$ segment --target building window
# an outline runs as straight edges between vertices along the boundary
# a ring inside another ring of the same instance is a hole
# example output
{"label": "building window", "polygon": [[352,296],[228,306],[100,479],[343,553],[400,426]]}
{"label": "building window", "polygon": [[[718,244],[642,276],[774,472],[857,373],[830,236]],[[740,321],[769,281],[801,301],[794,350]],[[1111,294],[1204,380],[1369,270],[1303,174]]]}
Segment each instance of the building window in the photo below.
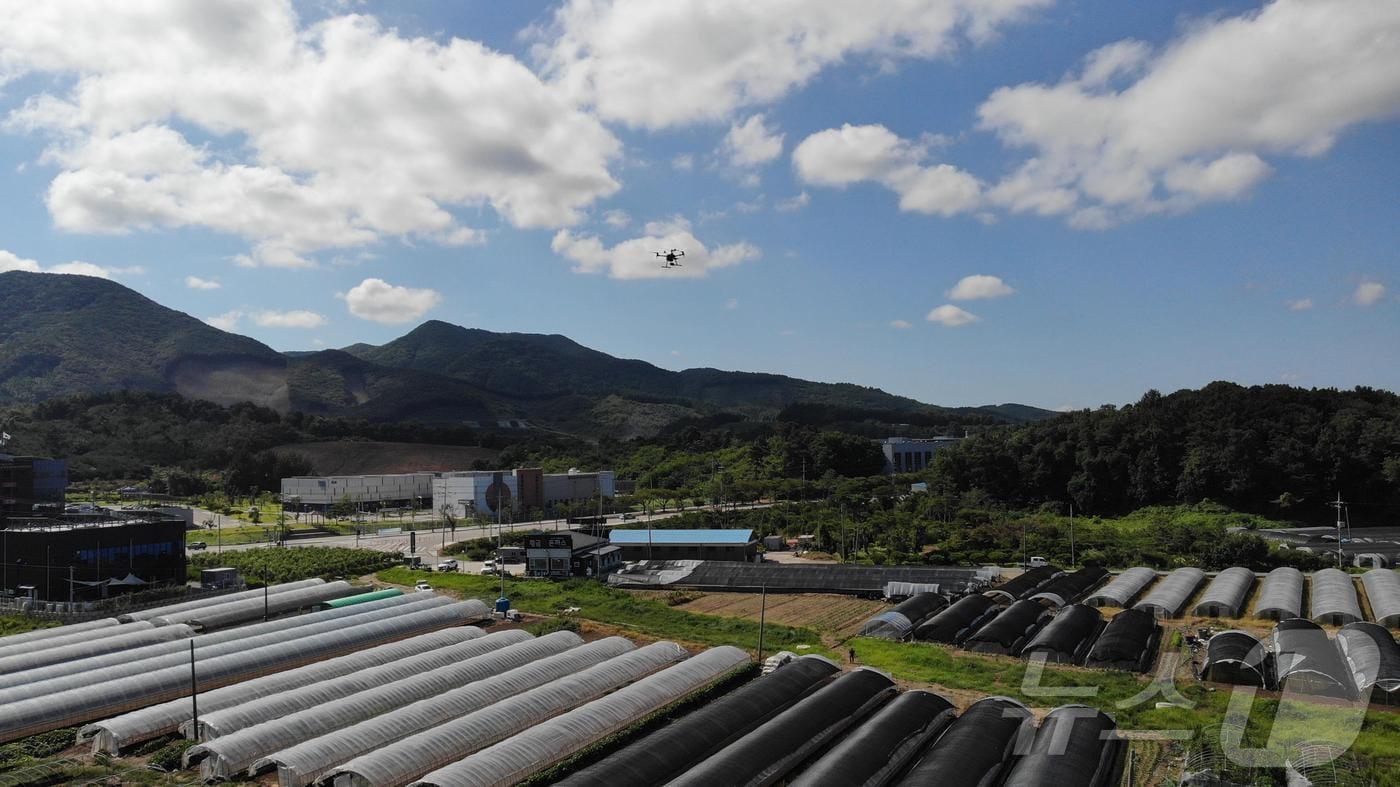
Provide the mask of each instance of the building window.
{"label": "building window", "polygon": [[550,567],[552,572],[567,572],[567,562],[561,558],[554,558],[550,560]]}
{"label": "building window", "polygon": [[542,558],[532,558],[530,561],[530,567],[532,572],[547,572],[549,563],[548,559]]}

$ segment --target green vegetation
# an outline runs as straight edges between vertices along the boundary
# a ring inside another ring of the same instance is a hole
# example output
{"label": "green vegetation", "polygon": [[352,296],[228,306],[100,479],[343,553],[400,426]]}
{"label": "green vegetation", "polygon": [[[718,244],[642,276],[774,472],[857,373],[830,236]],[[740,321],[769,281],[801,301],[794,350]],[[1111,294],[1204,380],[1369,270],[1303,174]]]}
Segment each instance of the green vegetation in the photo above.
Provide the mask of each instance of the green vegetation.
{"label": "green vegetation", "polygon": [[169,772],[180,770],[182,766],[182,757],[185,751],[197,743],[192,740],[179,739],[168,742],[153,753],[148,761],[150,766]]}
{"label": "green vegetation", "polygon": [[249,584],[260,584],[265,576],[270,582],[279,583],[317,577],[357,577],[395,565],[402,559],[399,554],[367,549],[305,546],[307,547],[263,548],[224,552],[220,554],[200,553],[191,557],[190,565],[192,573],[204,568],[221,567],[235,567]]}
{"label": "green vegetation", "polygon": [[30,764],[39,759],[52,756],[74,745],[77,727],[70,727],[45,732],[0,746],[0,772],[9,771]]}
{"label": "green vegetation", "polygon": [[[758,643],[758,623],[744,619],[713,617],[672,608],[662,601],[609,587],[593,581],[580,579],[561,582],[542,580],[509,580],[506,591],[513,607],[527,613],[557,615],[568,607],[579,607],[576,617],[629,630],[645,636],[713,646],[728,644],[755,650]],[[452,590],[464,596],[490,601],[500,594],[499,578],[456,574],[440,574],[397,567],[377,574],[379,581],[410,586],[420,579],[427,579],[434,588]],[[765,650],[770,653],[783,649],[796,650],[798,645],[810,645],[799,653],[827,653],[815,631],[769,623],[765,632]]]}
{"label": "green vegetation", "polygon": [[22,615],[0,615],[0,637],[22,633],[33,630],[53,627],[59,624],[55,622],[37,619]]}

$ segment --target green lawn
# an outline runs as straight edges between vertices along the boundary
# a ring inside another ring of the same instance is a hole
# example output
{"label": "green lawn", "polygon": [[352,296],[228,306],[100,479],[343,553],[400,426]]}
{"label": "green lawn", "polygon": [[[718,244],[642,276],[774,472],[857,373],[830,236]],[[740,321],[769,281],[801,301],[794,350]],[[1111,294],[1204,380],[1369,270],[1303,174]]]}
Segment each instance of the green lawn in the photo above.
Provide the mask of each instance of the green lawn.
{"label": "green lawn", "polygon": [[[580,607],[578,617],[635,631],[650,637],[710,645],[734,645],[753,651],[757,650],[759,625],[746,619],[709,616],[676,609],[659,600],[612,588],[590,580],[561,581],[508,579],[507,592],[513,607],[525,612],[539,614],[558,614],[566,607]],[[490,603],[500,594],[500,582],[496,577],[414,571],[400,567],[378,572],[380,581],[412,586],[418,579],[427,579],[434,588],[452,590],[465,596],[479,598]],[[768,624],[765,633],[765,653],[786,649],[801,653],[831,654],[822,646],[819,635],[810,629]],[[797,645],[811,645],[799,652]]]}
{"label": "green lawn", "polygon": [[37,629],[47,628],[55,626],[56,622],[41,620],[22,615],[0,615],[0,637],[22,633]]}

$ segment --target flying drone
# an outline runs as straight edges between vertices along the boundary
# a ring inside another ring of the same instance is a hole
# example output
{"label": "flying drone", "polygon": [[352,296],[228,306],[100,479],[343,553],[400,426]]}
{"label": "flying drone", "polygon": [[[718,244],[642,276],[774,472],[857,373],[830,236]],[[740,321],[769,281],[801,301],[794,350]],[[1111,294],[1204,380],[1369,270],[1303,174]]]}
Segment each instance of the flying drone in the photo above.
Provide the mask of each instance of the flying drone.
{"label": "flying drone", "polygon": [[685,255],[685,251],[680,251],[676,249],[672,249],[668,252],[655,252],[655,256],[663,258],[663,267],[670,268],[682,267],[682,264],[677,260]]}

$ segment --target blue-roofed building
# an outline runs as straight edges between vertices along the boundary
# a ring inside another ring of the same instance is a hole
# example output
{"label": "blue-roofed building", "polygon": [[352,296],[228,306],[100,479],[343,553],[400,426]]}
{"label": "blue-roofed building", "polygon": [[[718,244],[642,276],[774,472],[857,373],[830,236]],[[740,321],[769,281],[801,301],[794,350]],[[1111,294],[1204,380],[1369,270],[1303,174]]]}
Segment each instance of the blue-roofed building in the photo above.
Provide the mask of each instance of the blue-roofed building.
{"label": "blue-roofed building", "polygon": [[609,536],[610,543],[622,549],[622,560],[630,562],[645,560],[698,560],[748,562],[758,562],[758,543],[752,529],[613,529]]}

